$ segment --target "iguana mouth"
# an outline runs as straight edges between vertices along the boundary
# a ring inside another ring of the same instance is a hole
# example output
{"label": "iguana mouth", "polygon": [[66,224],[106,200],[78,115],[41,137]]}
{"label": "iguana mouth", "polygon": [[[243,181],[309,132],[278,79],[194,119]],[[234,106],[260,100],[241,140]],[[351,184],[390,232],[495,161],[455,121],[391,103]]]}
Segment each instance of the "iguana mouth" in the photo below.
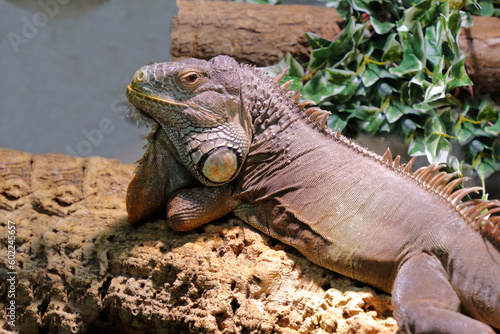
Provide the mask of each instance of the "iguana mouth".
{"label": "iguana mouth", "polygon": [[172,106],[188,108],[189,107],[187,104],[170,99],[148,94],[146,94],[136,89],[135,89],[129,84],[127,87],[127,97],[130,101],[130,97],[131,97],[136,100],[143,101],[150,101],[155,103],[166,104]]}
{"label": "iguana mouth", "polygon": [[173,99],[165,97],[161,97],[157,95],[153,95],[139,90],[135,88],[130,84],[127,87],[127,91],[126,95],[129,100],[140,112],[154,118],[154,116],[145,108],[139,107],[142,105],[147,105],[151,103],[158,105],[163,105],[163,109],[167,109],[165,106],[178,108],[185,109],[189,108],[194,111],[198,112],[198,118],[211,122],[215,124],[219,124],[224,121],[214,116],[212,112],[206,108],[198,104],[189,101],[185,102],[179,102]]}

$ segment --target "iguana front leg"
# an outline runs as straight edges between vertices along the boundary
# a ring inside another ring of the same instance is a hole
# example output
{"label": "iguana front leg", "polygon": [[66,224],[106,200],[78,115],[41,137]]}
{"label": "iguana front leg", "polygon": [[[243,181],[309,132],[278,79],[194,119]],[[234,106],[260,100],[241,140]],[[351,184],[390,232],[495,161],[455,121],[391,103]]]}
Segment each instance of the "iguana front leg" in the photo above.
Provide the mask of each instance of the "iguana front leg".
{"label": "iguana front leg", "polygon": [[133,224],[157,212],[165,212],[169,197],[176,191],[182,188],[191,187],[199,183],[174,156],[167,147],[172,145],[165,131],[159,126],[148,138],[149,143],[148,148],[143,158],[139,161],[139,165],[132,180],[127,189],[126,203],[129,223]]}
{"label": "iguana front leg", "polygon": [[228,214],[235,209],[241,203],[238,199],[232,195],[231,184],[218,187],[203,187],[186,189],[182,189],[175,193],[169,200],[167,211],[167,225],[174,230],[179,231],[189,231]]}
{"label": "iguana front leg", "polygon": [[475,320],[460,313],[460,301],[448,280],[448,277],[441,262],[434,256],[426,253],[420,253],[409,258],[402,266],[396,277],[392,293],[392,301],[394,308],[394,315],[402,330],[408,333],[423,334],[421,333],[464,334],[474,333],[481,334],[494,334],[493,330],[483,323]]}

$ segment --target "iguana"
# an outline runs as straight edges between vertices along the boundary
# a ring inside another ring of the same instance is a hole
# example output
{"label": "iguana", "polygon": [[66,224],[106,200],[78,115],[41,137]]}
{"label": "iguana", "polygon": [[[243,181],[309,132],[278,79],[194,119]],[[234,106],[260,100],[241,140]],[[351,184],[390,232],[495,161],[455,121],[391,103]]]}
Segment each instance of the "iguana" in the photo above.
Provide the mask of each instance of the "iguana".
{"label": "iguana", "polygon": [[388,151],[381,157],[325,126],[328,113],[306,101],[299,103],[299,95],[292,95],[274,79],[255,67],[241,64],[226,55],[209,60],[187,59],[178,62],[154,63],[142,67],[133,76],[126,92],[135,115],[152,126],[146,151],[128,188],[126,201],[129,221],[132,225],[158,211],[166,211],[166,222],[175,231],[188,231],[232,212],[246,223],[296,249],[316,264],[391,293],[395,317],[401,329],[410,333],[494,333],[493,328],[500,328],[500,201],[476,199],[461,202],[465,196],[482,188],[458,188],[464,179],[453,173],[444,173],[442,164],[432,164],[412,172],[413,160],[404,165]]}

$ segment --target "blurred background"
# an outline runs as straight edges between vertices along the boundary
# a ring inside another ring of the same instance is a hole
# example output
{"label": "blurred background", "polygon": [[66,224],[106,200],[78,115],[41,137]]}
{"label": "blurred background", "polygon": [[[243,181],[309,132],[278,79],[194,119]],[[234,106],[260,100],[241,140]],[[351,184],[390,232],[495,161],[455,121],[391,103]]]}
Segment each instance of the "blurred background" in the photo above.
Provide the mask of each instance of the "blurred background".
{"label": "blurred background", "polygon": [[[142,155],[146,131],[127,119],[126,86],[135,70],[153,59],[158,62],[168,61],[170,57],[170,30],[173,16],[177,14],[177,6],[174,0],[85,0],[0,0],[0,67],[2,75],[0,82],[0,146],[34,153],[58,152],[75,156],[85,157],[93,155],[118,159],[126,163],[135,163]],[[286,4],[297,3],[315,5],[324,5],[324,1],[282,1]]]}

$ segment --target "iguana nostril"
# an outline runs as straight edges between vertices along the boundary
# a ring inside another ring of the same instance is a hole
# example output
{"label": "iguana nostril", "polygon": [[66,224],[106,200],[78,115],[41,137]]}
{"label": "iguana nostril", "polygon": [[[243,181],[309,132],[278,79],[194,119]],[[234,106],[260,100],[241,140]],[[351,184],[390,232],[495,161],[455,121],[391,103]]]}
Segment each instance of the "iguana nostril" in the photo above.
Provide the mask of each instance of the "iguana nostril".
{"label": "iguana nostril", "polygon": [[146,78],[146,71],[144,70],[138,70],[135,74],[134,76],[136,81],[141,82]]}
{"label": "iguana nostril", "polygon": [[237,161],[237,156],[232,151],[228,150],[220,150],[209,156],[205,161],[203,165],[202,171],[203,175],[209,179],[210,181],[218,183],[228,181],[234,175],[237,170],[238,166]]}

